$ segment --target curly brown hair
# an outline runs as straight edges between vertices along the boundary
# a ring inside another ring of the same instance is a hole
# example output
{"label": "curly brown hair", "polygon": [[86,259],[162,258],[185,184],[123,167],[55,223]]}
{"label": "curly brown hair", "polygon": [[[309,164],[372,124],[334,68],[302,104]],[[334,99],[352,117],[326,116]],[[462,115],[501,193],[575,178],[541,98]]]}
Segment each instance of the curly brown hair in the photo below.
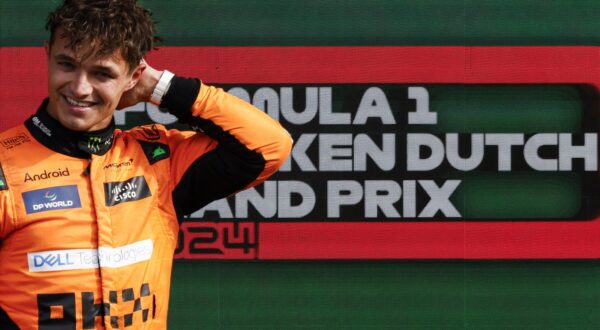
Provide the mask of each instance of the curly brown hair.
{"label": "curly brown hair", "polygon": [[138,4],[136,0],[65,0],[54,12],[49,13],[46,24],[46,29],[50,31],[50,46],[56,38],[55,32],[60,28],[62,28],[59,38],[66,38],[70,41],[67,46],[76,52],[83,46],[91,45],[89,53],[83,56],[100,56],[109,55],[120,49],[121,54],[128,64],[130,71],[136,68],[145,54],[155,47],[155,43],[161,40],[155,34],[155,24],[149,11]]}

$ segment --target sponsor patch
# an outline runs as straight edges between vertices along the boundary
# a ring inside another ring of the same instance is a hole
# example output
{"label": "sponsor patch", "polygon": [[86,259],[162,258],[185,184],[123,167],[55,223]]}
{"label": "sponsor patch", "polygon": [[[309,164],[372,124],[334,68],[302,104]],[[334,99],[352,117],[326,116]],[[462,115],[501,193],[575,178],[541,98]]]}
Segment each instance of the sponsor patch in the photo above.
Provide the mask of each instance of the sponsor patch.
{"label": "sponsor patch", "polygon": [[35,115],[32,119],[33,124],[45,134],[49,137],[52,137],[52,131],[36,116]]}
{"label": "sponsor patch", "polygon": [[129,159],[129,161],[127,161],[116,163],[110,163],[106,165],[103,167],[105,170],[112,169],[118,169],[123,167],[124,168],[128,168],[132,166],[134,161],[133,159]]}
{"label": "sponsor patch", "polygon": [[148,159],[150,164],[153,164],[161,160],[166,159],[170,156],[170,150],[167,144],[160,143],[156,143],[138,140],[144,152]]}
{"label": "sponsor patch", "polygon": [[128,180],[120,182],[112,182],[104,183],[105,197],[106,206],[112,206],[127,202],[136,201],[148,197],[152,195],[144,176],[137,176]]}
{"label": "sponsor patch", "polygon": [[29,272],[43,272],[86,269],[101,268],[118,268],[149,260],[152,256],[153,250],[153,243],[151,239],[141,241],[119,247],[100,247],[97,249],[82,249],[60,250],[27,253]]}
{"label": "sponsor patch", "polygon": [[80,208],[81,204],[78,190],[76,185],[70,185],[66,186],[62,186],[40,189],[21,193],[25,204],[27,214],[30,214],[47,211],[63,209]]}
{"label": "sponsor patch", "polygon": [[8,185],[5,178],[1,164],[0,162],[0,190],[6,190],[8,189]]}
{"label": "sponsor patch", "polygon": [[6,149],[9,150],[21,145],[27,143],[31,141],[29,137],[20,131],[17,135],[7,138],[4,139],[0,141],[0,145]]}
{"label": "sponsor patch", "polygon": [[25,173],[24,182],[32,181],[44,180],[53,178],[57,178],[66,176],[70,176],[70,173],[68,168],[58,168],[58,169],[50,171],[46,170],[40,173],[31,173],[27,172]]}

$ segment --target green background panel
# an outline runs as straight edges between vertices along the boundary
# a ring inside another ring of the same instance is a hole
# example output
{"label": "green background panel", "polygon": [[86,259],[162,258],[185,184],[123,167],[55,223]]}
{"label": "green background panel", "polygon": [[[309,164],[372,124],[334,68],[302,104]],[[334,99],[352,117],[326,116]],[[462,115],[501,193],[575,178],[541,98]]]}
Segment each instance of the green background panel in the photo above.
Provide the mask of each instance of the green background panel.
{"label": "green background panel", "polygon": [[[159,34],[165,38],[167,45],[464,45],[597,45],[600,41],[600,2],[593,0],[404,0],[301,0],[205,0],[199,1],[177,0],[145,0],[141,2],[151,9],[159,22]],[[46,37],[43,27],[46,14],[60,2],[56,0],[2,0],[0,4],[0,46],[23,46],[40,45]]]}
{"label": "green background panel", "polygon": [[580,175],[576,173],[536,173],[524,172],[495,174],[489,173],[475,173],[466,177],[453,196],[455,201],[463,201],[463,205],[455,204],[462,212],[462,216],[468,219],[561,219],[574,217],[578,214],[582,205],[581,198],[582,184]]}
{"label": "green background panel", "polygon": [[[404,261],[326,262],[200,262],[177,261],[174,268],[169,329],[594,329],[600,328],[599,260],[586,261],[525,261],[475,262],[453,261],[410,262]],[[145,0],[144,4],[153,9],[166,45],[598,45],[600,38],[600,1],[514,0],[456,0],[290,1],[257,1],[237,0],[183,1]],[[41,46],[47,35],[43,28],[47,12],[57,4],[57,0],[1,0],[0,5],[0,46]]]}
{"label": "green background panel", "polygon": [[469,133],[486,132],[509,133],[573,133],[582,132],[584,102],[590,100],[585,100],[576,85],[474,85],[436,86],[427,86],[430,97],[430,110],[438,114],[438,124],[430,126],[425,126],[433,132],[448,132]]}
{"label": "green background panel", "polygon": [[[378,261],[326,262],[201,262],[177,261],[174,273],[173,292],[169,323],[176,329],[496,329],[598,329],[600,322],[600,284],[598,280],[600,265],[599,261],[527,262],[506,261],[502,262],[480,261],[474,262],[430,261],[424,262]],[[189,290],[191,283],[197,283],[198,290]]]}

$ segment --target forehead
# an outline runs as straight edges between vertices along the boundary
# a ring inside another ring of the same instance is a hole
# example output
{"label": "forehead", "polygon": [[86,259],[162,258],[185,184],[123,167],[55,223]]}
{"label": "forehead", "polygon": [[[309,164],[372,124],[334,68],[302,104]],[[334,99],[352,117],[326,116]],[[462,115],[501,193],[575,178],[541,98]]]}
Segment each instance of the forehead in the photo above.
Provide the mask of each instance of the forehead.
{"label": "forehead", "polygon": [[70,39],[66,37],[61,37],[59,33],[53,41],[49,48],[49,56],[56,58],[69,59],[81,64],[82,65],[87,65],[107,67],[116,70],[127,70],[128,66],[127,63],[123,57],[120,49],[115,50],[113,53],[105,54],[99,54],[98,49],[98,45],[93,45],[91,41],[84,42],[75,49],[68,47],[70,43]]}

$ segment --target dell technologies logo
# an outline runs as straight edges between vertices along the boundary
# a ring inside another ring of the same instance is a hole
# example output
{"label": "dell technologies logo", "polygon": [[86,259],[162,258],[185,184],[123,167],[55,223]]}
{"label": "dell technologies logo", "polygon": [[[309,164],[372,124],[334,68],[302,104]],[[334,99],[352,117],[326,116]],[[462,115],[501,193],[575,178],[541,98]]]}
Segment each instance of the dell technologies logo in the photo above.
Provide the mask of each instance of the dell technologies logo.
{"label": "dell technologies logo", "polygon": [[30,272],[42,272],[72,270],[91,269],[100,267],[107,268],[118,268],[145,261],[150,260],[152,256],[154,246],[152,239],[148,239],[131,243],[127,245],[114,247],[109,247],[101,246],[96,249],[82,249],[60,250],[31,252],[27,254],[29,269]]}

